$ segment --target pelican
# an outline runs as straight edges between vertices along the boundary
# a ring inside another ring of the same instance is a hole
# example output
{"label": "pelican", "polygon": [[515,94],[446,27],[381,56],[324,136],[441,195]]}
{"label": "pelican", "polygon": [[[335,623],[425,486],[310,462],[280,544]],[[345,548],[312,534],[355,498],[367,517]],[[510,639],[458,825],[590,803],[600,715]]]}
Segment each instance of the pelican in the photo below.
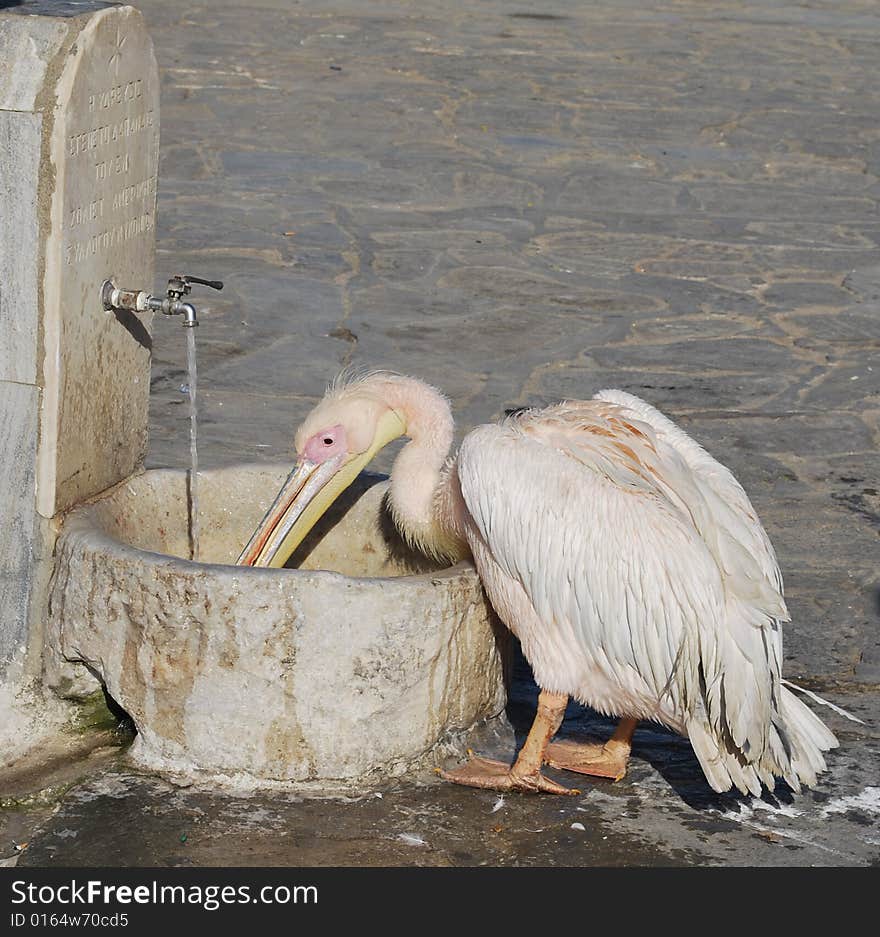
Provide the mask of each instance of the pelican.
{"label": "pelican", "polygon": [[[640,398],[618,390],[602,390],[593,397],[515,413],[497,424],[481,425],[467,433],[456,456],[449,458],[455,432],[450,403],[440,391],[418,379],[382,371],[338,378],[295,433],[296,465],[238,561],[245,565],[280,567],[333,501],[384,446],[400,436],[409,438],[395,459],[389,485],[389,507],[394,522],[411,545],[431,557],[452,561],[471,557],[495,611],[520,642],[540,690],[535,720],[513,765],[474,756],[464,765],[440,774],[449,781],[481,788],[564,794],[577,793],[541,773],[543,764],[585,775],[617,779],[624,777],[637,722],[650,719],[688,737],[711,788],[759,795],[780,777],[794,790],[813,785],[826,764],[822,753],[838,745],[835,736],[782,681],[782,622],[789,620],[775,552],[744,490],[729,471],[664,415]],[[621,721],[607,743],[554,740],[570,697]]]}

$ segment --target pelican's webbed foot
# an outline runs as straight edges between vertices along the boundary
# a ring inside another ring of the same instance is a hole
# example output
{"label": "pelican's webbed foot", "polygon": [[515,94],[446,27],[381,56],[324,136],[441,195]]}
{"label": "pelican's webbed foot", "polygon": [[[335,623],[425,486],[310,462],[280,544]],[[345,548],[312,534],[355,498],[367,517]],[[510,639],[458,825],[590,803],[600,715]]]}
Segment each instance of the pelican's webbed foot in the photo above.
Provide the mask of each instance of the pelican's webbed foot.
{"label": "pelican's webbed foot", "polygon": [[512,767],[505,763],[476,756],[472,756],[466,764],[448,771],[441,770],[439,774],[443,779],[462,785],[505,792],[514,791],[571,795],[580,793],[580,791],[567,788],[544,776],[538,771],[521,774],[516,771],[516,764]]}
{"label": "pelican's webbed foot", "polygon": [[613,780],[620,780],[625,776],[631,748],[632,738],[637,723],[636,719],[622,719],[610,740],[603,745],[576,742],[571,740],[562,740],[548,744],[544,752],[543,762],[555,768]]}
{"label": "pelican's webbed foot", "polygon": [[473,756],[468,763],[451,771],[441,771],[440,775],[445,779],[463,785],[502,791],[544,792],[558,794],[580,794],[577,790],[567,788],[542,775],[540,771],[548,742],[555,734],[561,724],[568,699],[567,695],[542,690],[539,696],[537,713],[527,738],[512,767],[504,763]]}
{"label": "pelican's webbed foot", "polygon": [[628,757],[618,752],[609,752],[604,745],[581,743],[565,740],[549,744],[544,759],[545,763],[555,768],[592,776],[615,780],[620,780],[626,775]]}

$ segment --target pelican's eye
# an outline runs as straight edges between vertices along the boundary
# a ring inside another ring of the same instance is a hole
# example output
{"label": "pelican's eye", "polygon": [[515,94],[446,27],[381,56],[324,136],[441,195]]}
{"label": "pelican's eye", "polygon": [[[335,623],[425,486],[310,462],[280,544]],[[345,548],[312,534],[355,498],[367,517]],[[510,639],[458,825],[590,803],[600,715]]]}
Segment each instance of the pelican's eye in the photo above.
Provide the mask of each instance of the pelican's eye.
{"label": "pelican's eye", "polygon": [[310,437],[303,449],[303,455],[314,462],[321,463],[329,459],[346,453],[346,434],[342,425],[327,427]]}

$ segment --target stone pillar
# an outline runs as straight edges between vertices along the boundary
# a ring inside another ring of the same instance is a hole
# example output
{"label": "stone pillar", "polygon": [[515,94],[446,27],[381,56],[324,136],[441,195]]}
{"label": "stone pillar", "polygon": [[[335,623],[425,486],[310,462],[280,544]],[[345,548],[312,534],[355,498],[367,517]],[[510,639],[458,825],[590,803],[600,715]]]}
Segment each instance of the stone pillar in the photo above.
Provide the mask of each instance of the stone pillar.
{"label": "stone pillar", "polygon": [[39,675],[46,592],[58,515],[123,479],[141,466],[147,445],[151,317],[106,313],[100,301],[100,284],[109,276],[125,287],[153,288],[159,130],[158,75],[152,44],[139,12],[131,7],[84,0],[28,0],[0,10],[0,433],[0,477],[4,482],[0,495],[0,686]]}

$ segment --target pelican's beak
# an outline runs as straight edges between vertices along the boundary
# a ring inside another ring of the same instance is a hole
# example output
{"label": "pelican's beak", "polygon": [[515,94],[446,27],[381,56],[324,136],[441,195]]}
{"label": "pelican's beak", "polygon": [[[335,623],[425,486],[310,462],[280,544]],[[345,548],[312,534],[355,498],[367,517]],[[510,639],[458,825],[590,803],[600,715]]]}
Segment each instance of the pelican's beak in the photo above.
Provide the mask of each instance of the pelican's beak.
{"label": "pelican's beak", "polygon": [[281,490],[237,561],[238,565],[281,568],[315,524],[335,500],[355,479],[382,447],[405,432],[405,424],[394,411],[389,411],[380,419],[374,440],[367,452],[347,458],[341,455],[320,464],[302,458],[290,473]]}

